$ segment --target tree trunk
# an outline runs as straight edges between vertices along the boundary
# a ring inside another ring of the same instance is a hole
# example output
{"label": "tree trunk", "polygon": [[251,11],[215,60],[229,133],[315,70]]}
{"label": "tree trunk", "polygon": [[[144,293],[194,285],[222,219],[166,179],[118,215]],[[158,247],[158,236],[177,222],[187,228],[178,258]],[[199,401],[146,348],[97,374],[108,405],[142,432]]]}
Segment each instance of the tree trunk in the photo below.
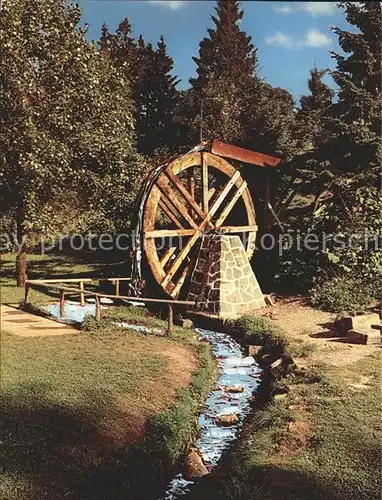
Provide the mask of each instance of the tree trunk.
{"label": "tree trunk", "polygon": [[27,253],[25,248],[24,245],[23,246],[18,253],[16,257],[16,270],[17,286],[22,287],[24,287],[26,279],[27,279]]}
{"label": "tree trunk", "polygon": [[17,247],[16,266],[16,274],[17,286],[24,287],[27,279],[27,236],[24,230],[24,211],[20,207],[17,213],[17,225],[16,229],[17,233],[17,241],[18,249]]}

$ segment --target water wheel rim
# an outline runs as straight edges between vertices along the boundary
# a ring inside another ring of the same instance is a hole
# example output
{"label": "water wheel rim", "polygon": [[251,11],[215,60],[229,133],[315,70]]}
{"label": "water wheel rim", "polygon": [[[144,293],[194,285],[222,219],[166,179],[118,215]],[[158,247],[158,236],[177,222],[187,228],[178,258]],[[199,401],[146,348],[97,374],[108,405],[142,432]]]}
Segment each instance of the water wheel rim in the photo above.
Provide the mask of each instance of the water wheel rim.
{"label": "water wheel rim", "polygon": [[[173,230],[173,234],[188,231],[193,247],[202,234],[196,236],[202,224],[202,231],[208,225],[214,225],[213,220],[200,224],[203,215],[208,215],[210,209],[216,208],[216,212],[225,201],[224,190],[221,197],[219,206],[209,206],[208,199],[208,179],[206,189],[204,179],[208,178],[209,167],[224,174],[229,179],[225,187],[226,191],[236,190],[234,197],[243,201],[247,219],[247,226],[229,226],[234,229],[229,232],[239,232],[234,228],[251,228],[247,231],[240,231],[255,234],[257,229],[254,205],[247,185],[237,169],[223,158],[208,152],[194,152],[179,157],[170,162],[156,180],[149,193],[144,207],[143,228],[146,260],[154,278],[167,294],[176,299],[179,295],[181,287],[178,282],[174,282],[172,279],[177,270],[173,274],[164,268],[168,261],[164,262],[159,256],[156,244],[156,239],[153,235],[158,233],[155,226],[161,200],[164,200],[174,193],[174,190],[168,189],[175,177],[191,168],[201,168],[202,187],[201,205],[197,203],[194,194],[193,198],[198,207],[192,204],[189,199],[184,199],[184,193],[179,192],[180,186],[176,190],[176,198],[170,200],[176,205],[174,212],[181,210],[179,205],[183,200],[184,206],[182,211],[185,221],[187,217],[184,210],[191,211],[188,215],[193,221],[196,227],[193,226],[189,218],[187,222],[189,227],[184,228],[182,222],[178,220],[179,225],[174,219],[174,224],[181,227]],[[247,238],[246,250],[249,257],[253,251],[253,238]],[[200,221],[196,222],[190,214],[197,215]],[[187,270],[188,276],[192,271],[192,262],[190,262],[191,269]],[[190,196],[191,185],[188,189],[189,198]],[[167,256],[172,257],[168,251]],[[179,253],[175,260],[179,258]]]}

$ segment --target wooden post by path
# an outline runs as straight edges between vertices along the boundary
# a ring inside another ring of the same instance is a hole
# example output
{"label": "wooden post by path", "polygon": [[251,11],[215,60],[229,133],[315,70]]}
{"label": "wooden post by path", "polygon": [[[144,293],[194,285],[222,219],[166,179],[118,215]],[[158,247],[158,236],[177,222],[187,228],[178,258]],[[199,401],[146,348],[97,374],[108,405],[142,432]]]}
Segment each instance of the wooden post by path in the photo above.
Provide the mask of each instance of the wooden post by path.
{"label": "wooden post by path", "polygon": [[85,306],[85,297],[83,291],[84,293],[84,283],[82,280],[79,285],[80,293],[80,302],[81,306]]}
{"label": "wooden post by path", "polygon": [[27,304],[28,300],[28,296],[30,287],[28,283],[26,281],[25,286],[25,290],[24,303]]}
{"label": "wooden post by path", "polygon": [[95,298],[96,309],[96,313],[95,318],[97,322],[101,320],[101,307],[100,298],[101,297],[97,296]]}
{"label": "wooden post by path", "polygon": [[168,306],[168,321],[167,334],[171,334],[173,331],[173,325],[174,327],[173,320],[173,308],[172,304],[169,303]]}
{"label": "wooden post by path", "polygon": [[65,317],[65,292],[64,290],[60,290],[59,309],[60,307],[60,317],[63,318]]}

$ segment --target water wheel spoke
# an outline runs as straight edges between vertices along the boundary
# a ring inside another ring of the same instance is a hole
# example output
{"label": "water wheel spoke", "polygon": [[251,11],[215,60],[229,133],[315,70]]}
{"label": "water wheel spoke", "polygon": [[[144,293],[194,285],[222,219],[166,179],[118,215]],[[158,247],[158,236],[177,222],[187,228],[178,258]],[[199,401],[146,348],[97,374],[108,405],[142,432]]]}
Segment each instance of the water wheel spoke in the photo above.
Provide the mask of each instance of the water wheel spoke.
{"label": "water wheel spoke", "polygon": [[199,237],[201,236],[201,232],[210,221],[213,216],[221,205],[232,188],[240,175],[240,171],[236,171],[232,178],[228,181],[226,185],[212,206],[206,217],[200,225],[198,229],[195,233],[190,239],[182,250],[178,255],[172,265],[167,274],[162,282],[162,286],[166,287],[170,282],[172,278],[182,263],[189,253]]}
{"label": "water wheel spoke", "polygon": [[243,226],[223,226],[219,227],[220,232],[227,234],[232,233],[256,232],[258,230],[258,226],[256,225],[247,225]]}
{"label": "water wheel spoke", "polygon": [[162,192],[167,198],[175,207],[185,220],[188,222],[190,226],[196,229],[198,228],[197,223],[192,219],[183,203],[181,202],[175,192],[168,184],[163,176],[160,176],[157,181],[158,186]]}
{"label": "water wheel spoke", "polygon": [[189,170],[187,179],[188,183],[188,190],[192,198],[195,199],[195,174],[194,167],[191,167]]}
{"label": "water wheel spoke", "polygon": [[155,229],[157,230],[153,230],[147,231],[145,233],[145,237],[150,239],[153,238],[179,237],[186,236],[191,236],[195,234],[196,230],[194,229]]}
{"label": "water wheel spoke", "polygon": [[206,214],[200,207],[196,202],[190,195],[188,191],[183,185],[181,181],[177,179],[170,169],[168,169],[164,172],[167,176],[189,204],[192,208],[199,216],[202,220],[206,217]]}
{"label": "water wheel spoke", "polygon": [[171,267],[168,271],[167,274],[162,282],[162,286],[166,287],[169,284],[177,270],[178,270],[184,259],[186,258],[196,242],[201,235],[201,231],[196,231],[194,235],[192,236],[173,262]]}
{"label": "water wheel spoke", "polygon": [[174,254],[176,252],[177,248],[178,247],[169,247],[166,251],[162,257],[160,261],[161,266],[164,267]]}
{"label": "water wheel spoke", "polygon": [[178,228],[182,228],[183,227],[177,216],[174,212],[174,208],[170,201],[166,198],[165,197],[161,197],[159,201],[159,205],[163,211],[167,216]]}
{"label": "water wheel spoke", "polygon": [[185,267],[179,279],[175,285],[174,289],[172,290],[170,296],[174,297],[178,296],[179,292],[185,281],[191,269],[192,261],[193,260],[188,258],[188,262]]}
{"label": "water wheel spoke", "polygon": [[208,212],[209,203],[208,196],[208,168],[207,159],[206,155],[202,152],[201,154],[202,170],[201,174],[202,182],[202,207],[205,214],[209,213]]}
{"label": "water wheel spoke", "polygon": [[246,181],[243,181],[241,185],[238,189],[231,201],[229,202],[217,220],[215,224],[216,227],[220,227],[226,219],[234,207],[244,191],[246,189],[247,185]]}
{"label": "water wheel spoke", "polygon": [[228,195],[231,190],[235,184],[235,183],[240,176],[240,172],[236,171],[232,178],[228,181],[224,188],[215,201],[211,209],[208,214],[207,218],[210,220],[217,211]]}

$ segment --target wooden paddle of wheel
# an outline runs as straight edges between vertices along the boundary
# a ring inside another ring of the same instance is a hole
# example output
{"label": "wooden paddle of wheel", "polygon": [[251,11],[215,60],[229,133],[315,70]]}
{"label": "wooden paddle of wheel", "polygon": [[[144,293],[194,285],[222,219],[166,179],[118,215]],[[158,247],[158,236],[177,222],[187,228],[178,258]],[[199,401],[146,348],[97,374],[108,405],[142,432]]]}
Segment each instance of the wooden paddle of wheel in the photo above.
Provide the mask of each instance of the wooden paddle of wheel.
{"label": "wooden paddle of wheel", "polygon": [[[204,232],[210,230],[218,230],[224,233],[246,233],[249,237],[244,240],[249,257],[252,253],[253,241],[257,230],[254,206],[246,183],[241,176],[240,172],[224,159],[208,152],[203,151],[186,154],[172,161],[159,175],[148,194],[144,210],[143,231],[147,262],[155,279],[167,294],[174,298],[178,297],[183,285],[192,272],[197,257],[198,241]],[[247,219],[242,226],[236,223],[237,210],[240,205],[240,215]],[[231,219],[230,225],[225,224],[227,220]]]}

